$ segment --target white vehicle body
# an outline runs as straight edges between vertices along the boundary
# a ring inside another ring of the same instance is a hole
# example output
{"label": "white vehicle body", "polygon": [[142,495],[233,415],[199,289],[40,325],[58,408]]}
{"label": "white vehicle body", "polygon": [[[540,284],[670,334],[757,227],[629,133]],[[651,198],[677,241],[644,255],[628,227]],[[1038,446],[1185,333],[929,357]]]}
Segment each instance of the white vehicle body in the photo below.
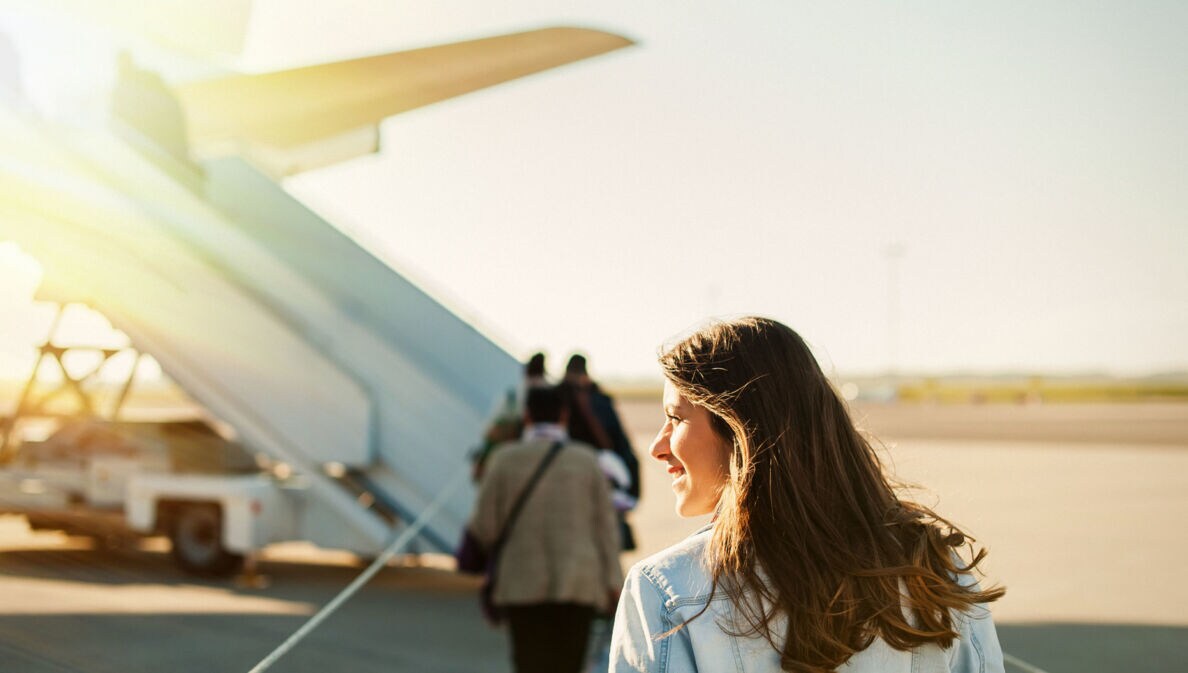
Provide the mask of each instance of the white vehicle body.
{"label": "white vehicle body", "polygon": [[[105,541],[131,536],[167,535],[179,545],[177,525],[183,513],[196,507],[217,513],[216,536],[203,544],[236,557],[254,554],[273,543],[298,540],[311,541],[320,546],[348,550],[367,557],[382,552],[382,544],[360,534],[311,491],[309,480],[297,475],[282,480],[265,472],[250,474],[171,474],[141,460],[122,457],[98,457],[83,464],[41,464],[34,467],[19,466],[0,470],[0,512],[25,514],[34,528],[58,529],[91,535]],[[191,571],[218,574],[235,570],[237,563],[221,568],[205,568],[191,548],[191,557],[181,564]]]}

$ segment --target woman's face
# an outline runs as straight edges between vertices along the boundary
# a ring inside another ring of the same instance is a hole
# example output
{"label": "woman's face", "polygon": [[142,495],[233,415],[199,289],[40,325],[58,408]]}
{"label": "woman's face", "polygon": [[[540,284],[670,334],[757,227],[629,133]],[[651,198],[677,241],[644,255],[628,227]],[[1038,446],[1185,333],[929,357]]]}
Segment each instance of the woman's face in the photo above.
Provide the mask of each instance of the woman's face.
{"label": "woman's face", "polygon": [[676,497],[676,512],[683,517],[693,517],[713,512],[728,478],[730,443],[718,435],[711,424],[711,415],[709,411],[686,400],[670,382],[666,382],[663,401],[666,419],[650,449],[651,456],[667,465]]}

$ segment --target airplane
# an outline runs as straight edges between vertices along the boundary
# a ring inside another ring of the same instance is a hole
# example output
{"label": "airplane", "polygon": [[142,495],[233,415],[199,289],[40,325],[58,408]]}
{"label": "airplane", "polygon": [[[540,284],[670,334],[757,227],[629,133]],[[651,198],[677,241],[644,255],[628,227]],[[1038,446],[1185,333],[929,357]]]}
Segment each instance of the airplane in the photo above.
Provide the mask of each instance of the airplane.
{"label": "airplane", "polygon": [[[81,303],[101,313],[214,417],[232,427],[243,445],[290,470],[285,475],[207,476],[144,473],[133,464],[121,478],[129,527],[143,532],[169,532],[188,569],[214,571],[277,540],[305,539],[374,556],[466,467],[466,452],[478,442],[493,406],[521,377],[516,359],[283,189],[281,178],[381,151],[380,122],[393,115],[633,45],[624,37],[591,28],[554,27],[283,70],[173,82],[126,51],[117,56],[117,78],[108,100],[71,118],[43,115],[24,94],[14,41],[0,40],[0,242],[13,241],[39,262],[45,274],[37,296],[43,300]],[[171,53],[200,54],[220,66],[242,46],[249,22],[247,0],[222,0],[222,20],[198,1],[170,3],[174,16],[150,3],[61,1],[52,4],[72,17],[146,40]],[[470,510],[474,490],[466,486],[453,495],[417,537],[412,551],[452,551]],[[0,456],[0,471],[14,469],[20,462],[11,447]],[[61,491],[62,503],[80,496]]]}

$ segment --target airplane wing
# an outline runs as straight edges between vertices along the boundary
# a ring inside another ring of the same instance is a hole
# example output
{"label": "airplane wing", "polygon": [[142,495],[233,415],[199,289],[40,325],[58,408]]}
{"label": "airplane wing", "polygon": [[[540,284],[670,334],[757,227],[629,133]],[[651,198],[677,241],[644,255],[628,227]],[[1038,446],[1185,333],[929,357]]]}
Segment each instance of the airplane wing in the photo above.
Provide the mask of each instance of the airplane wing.
{"label": "airplane wing", "polygon": [[376,136],[369,134],[385,117],[634,44],[629,39],[601,31],[568,27],[556,27],[257,75],[241,75],[184,84],[174,88],[185,112],[189,144],[195,156],[212,156],[242,150],[245,145],[276,153],[307,151],[303,158],[291,159],[281,173],[297,172],[332,155],[335,161],[377,149]]}

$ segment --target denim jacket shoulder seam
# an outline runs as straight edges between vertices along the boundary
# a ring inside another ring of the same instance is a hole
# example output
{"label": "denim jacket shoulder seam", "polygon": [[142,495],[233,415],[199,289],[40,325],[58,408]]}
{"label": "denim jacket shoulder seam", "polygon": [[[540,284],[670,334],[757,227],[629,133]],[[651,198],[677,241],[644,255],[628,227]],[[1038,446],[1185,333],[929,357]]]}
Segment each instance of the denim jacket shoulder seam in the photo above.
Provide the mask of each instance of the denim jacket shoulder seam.
{"label": "denim jacket shoulder seam", "polygon": [[739,673],[745,671],[741,650],[738,642],[738,638],[730,638],[731,645],[734,656],[736,669]]}
{"label": "denim jacket shoulder seam", "polygon": [[[660,654],[658,660],[658,664],[657,673],[667,673],[669,668],[669,645],[672,634],[660,639]],[[667,611],[662,618],[666,633],[672,630],[673,626],[672,622],[669,618]]]}
{"label": "denim jacket shoulder seam", "polygon": [[[639,573],[647,579],[659,595],[666,613],[670,614],[677,609],[690,604],[705,603],[710,594],[705,592],[698,593],[691,596],[681,596],[675,589],[664,574],[658,571],[653,565],[639,566]],[[723,597],[720,593],[714,596],[715,601]]]}
{"label": "denim jacket shoulder seam", "polygon": [[[667,608],[668,600],[666,589],[669,585],[665,578],[658,572],[654,566],[640,564],[637,568],[639,574],[644,581],[648,585],[655,591],[663,609],[661,617],[665,633],[673,628],[670,612]],[[656,639],[660,651],[656,660],[657,668],[655,673],[667,673],[669,665],[668,657],[670,636]]]}
{"label": "denim jacket shoulder seam", "polygon": [[980,641],[978,637],[976,629],[970,628],[970,640],[977,656],[979,673],[985,673],[986,663],[985,658]]}
{"label": "denim jacket shoulder seam", "polygon": [[676,595],[672,589],[671,585],[663,574],[657,571],[656,567],[651,565],[641,565],[639,568],[640,575],[644,577],[660,597],[662,605],[667,606],[668,602]]}
{"label": "denim jacket shoulder seam", "polygon": [[680,598],[672,598],[666,605],[670,613],[682,607],[726,600],[730,597],[719,591],[712,594],[706,593],[701,593]]}

